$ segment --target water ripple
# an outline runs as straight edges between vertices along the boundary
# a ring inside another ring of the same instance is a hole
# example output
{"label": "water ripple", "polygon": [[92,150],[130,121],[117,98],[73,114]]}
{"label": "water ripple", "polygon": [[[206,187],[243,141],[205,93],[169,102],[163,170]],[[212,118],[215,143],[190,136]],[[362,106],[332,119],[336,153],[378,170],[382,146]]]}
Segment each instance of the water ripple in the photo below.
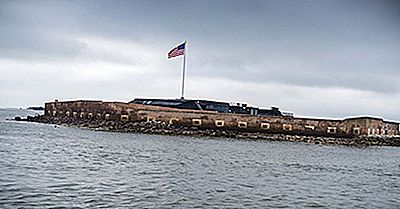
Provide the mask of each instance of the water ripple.
{"label": "water ripple", "polygon": [[0,111],[0,203],[0,208],[397,208],[400,203],[400,149],[391,147],[361,149],[355,148],[322,146],[298,143],[276,142],[260,142],[220,139],[111,133],[64,127],[55,129],[50,125],[5,121],[1,118],[12,113]]}

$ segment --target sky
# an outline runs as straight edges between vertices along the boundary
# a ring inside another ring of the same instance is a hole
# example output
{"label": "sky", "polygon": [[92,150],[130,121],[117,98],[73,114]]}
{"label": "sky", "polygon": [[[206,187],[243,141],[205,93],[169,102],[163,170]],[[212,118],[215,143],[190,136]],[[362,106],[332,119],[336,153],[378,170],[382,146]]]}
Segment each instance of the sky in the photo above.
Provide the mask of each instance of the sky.
{"label": "sky", "polygon": [[167,60],[167,52],[187,39],[187,62],[185,98],[213,99],[218,101],[243,102],[260,107],[277,106],[298,116],[338,118],[363,115],[382,117],[389,120],[400,121],[400,1],[370,0],[321,1],[317,0],[288,1],[250,0],[161,0],[157,1],[147,0],[86,1],[76,0],[60,1],[0,0],[0,107],[23,107],[41,105],[52,100],[97,99],[108,101],[129,101],[136,97],[165,98],[179,98],[181,89],[182,57]]}

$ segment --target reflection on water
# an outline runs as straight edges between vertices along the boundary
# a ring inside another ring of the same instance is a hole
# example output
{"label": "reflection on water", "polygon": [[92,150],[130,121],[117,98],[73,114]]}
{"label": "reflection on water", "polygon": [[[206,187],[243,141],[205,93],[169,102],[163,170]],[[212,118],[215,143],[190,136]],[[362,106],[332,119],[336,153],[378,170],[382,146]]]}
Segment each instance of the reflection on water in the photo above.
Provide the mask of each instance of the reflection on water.
{"label": "reflection on water", "polygon": [[123,207],[128,208],[215,208],[271,208],[284,207],[295,208],[314,207],[337,208],[397,208],[400,204],[400,148],[390,147],[355,148],[339,146],[324,146],[285,142],[261,142],[220,139],[114,133],[101,132],[67,127],[55,128],[51,125],[10,121],[4,120],[18,115],[23,116],[34,112],[21,110],[0,109],[0,208],[42,208],[55,207],[78,208],[92,208],[96,207],[113,208]]}

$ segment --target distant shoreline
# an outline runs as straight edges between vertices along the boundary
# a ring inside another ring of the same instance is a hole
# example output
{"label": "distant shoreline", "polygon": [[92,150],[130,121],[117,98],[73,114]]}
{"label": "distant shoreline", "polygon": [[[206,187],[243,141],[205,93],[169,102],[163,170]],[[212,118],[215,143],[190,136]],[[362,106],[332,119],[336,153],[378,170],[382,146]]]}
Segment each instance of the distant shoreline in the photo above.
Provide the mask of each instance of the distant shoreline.
{"label": "distant shoreline", "polygon": [[34,106],[26,108],[29,110],[43,111],[46,109],[44,107],[40,106]]}

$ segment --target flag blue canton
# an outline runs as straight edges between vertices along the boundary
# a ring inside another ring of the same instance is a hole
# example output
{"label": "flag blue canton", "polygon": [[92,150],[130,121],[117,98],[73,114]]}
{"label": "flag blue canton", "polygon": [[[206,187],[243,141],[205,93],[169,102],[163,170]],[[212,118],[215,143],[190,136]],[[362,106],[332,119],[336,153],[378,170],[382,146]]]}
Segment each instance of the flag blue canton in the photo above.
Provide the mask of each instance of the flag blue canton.
{"label": "flag blue canton", "polygon": [[184,43],[180,45],[177,47],[178,50],[185,49],[185,44],[187,43]]}

